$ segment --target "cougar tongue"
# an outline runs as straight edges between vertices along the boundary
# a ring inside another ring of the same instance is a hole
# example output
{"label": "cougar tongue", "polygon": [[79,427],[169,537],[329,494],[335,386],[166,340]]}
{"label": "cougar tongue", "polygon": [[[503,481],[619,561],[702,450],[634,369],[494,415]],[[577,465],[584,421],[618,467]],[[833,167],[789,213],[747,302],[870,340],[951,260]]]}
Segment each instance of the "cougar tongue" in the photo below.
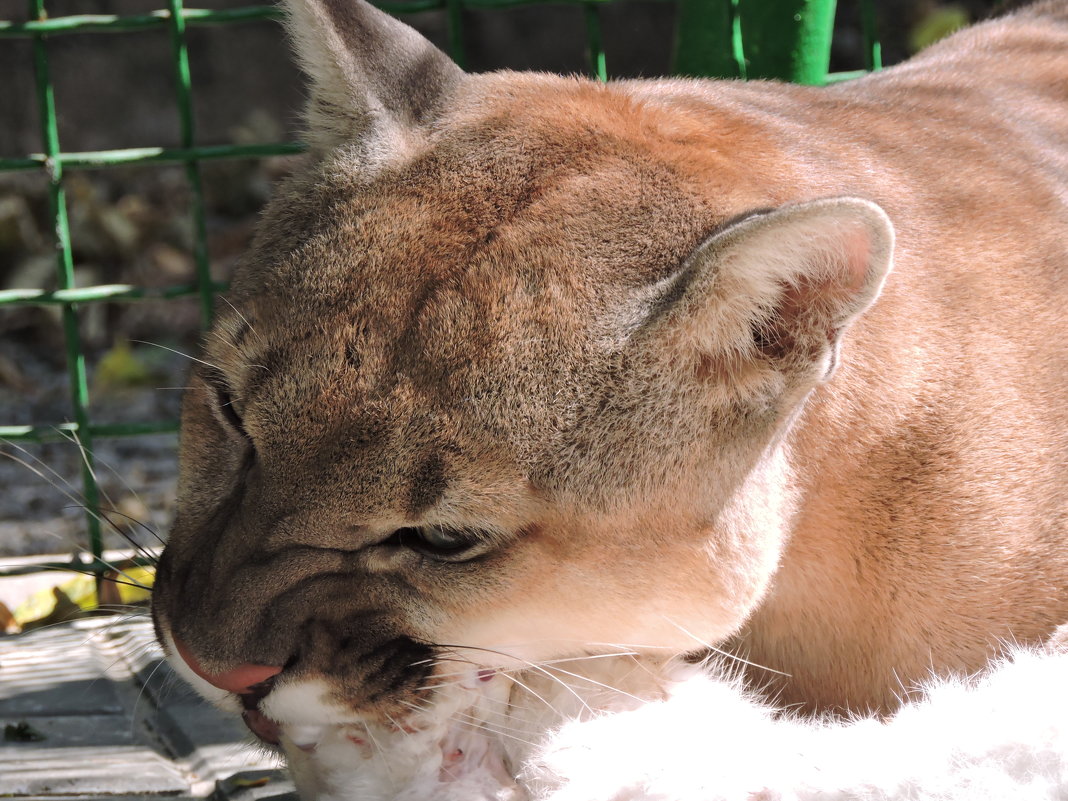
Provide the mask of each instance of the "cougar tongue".
{"label": "cougar tongue", "polygon": [[245,723],[253,734],[263,741],[273,745],[278,745],[280,740],[280,725],[260,711],[259,705],[262,700],[271,690],[271,682],[269,680],[253,686],[248,691],[239,695],[243,707],[242,716]]}
{"label": "cougar tongue", "polygon": [[278,745],[280,738],[280,726],[257,709],[245,709],[242,713],[243,720],[252,733],[261,740],[272,745]]}

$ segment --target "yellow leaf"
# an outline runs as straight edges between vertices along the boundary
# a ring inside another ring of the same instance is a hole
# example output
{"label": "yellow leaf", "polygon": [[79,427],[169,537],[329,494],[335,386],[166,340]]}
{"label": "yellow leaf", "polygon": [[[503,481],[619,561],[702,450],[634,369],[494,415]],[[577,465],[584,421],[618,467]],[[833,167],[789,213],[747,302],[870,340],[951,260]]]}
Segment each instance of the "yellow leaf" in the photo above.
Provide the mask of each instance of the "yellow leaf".
{"label": "yellow leaf", "polygon": [[[151,589],[154,583],[155,571],[154,567],[135,566],[123,568],[121,574],[116,575],[117,581],[126,583],[117,583],[118,594],[123,604],[134,604],[148,601],[151,597]],[[130,586],[135,584],[143,586]]]}
{"label": "yellow leaf", "polygon": [[259,787],[267,785],[270,780],[270,776],[263,776],[261,777],[248,779],[240,778],[235,778],[233,782],[235,787]]}
{"label": "yellow leaf", "polygon": [[121,340],[105,353],[97,363],[94,375],[94,387],[100,391],[114,390],[149,385],[156,380],[154,372],[134,353],[128,341]]}

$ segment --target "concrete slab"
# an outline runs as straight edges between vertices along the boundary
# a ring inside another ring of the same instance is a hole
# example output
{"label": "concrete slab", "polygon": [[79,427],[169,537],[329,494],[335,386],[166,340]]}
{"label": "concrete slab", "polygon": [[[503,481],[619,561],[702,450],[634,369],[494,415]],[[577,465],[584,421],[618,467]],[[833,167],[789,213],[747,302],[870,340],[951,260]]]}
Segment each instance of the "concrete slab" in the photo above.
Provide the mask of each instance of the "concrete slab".
{"label": "concrete slab", "polygon": [[27,715],[92,715],[121,714],[123,707],[113,684],[126,676],[125,671],[110,671],[100,663],[98,650],[91,641],[92,635],[87,632],[78,633],[67,627],[57,627],[31,632],[20,636],[0,639],[0,717]]}
{"label": "concrete slab", "polygon": [[0,637],[0,727],[13,727],[0,748],[0,797],[31,801],[140,801],[165,795],[177,801],[209,798],[219,801],[296,801],[292,785],[280,770],[280,762],[255,745],[236,717],[209,706],[191,691],[166,666],[147,619],[96,618],[11,637]]}
{"label": "concrete slab", "polygon": [[5,796],[68,794],[102,795],[124,793],[178,794],[189,792],[190,782],[178,765],[144,746],[124,746],[23,748],[21,744],[13,745],[6,743],[0,757],[0,787]]}

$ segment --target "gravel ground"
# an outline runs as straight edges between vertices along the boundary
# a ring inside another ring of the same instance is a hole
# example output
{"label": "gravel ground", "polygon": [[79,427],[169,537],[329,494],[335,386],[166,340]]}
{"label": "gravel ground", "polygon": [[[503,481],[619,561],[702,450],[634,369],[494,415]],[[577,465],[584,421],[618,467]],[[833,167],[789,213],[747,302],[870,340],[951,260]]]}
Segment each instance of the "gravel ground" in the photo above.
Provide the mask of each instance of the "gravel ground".
{"label": "gravel ground", "polygon": [[[0,442],[0,556],[69,552],[88,546],[82,479],[83,458],[81,449],[72,441],[42,443]],[[102,507],[118,512],[108,516],[121,530],[105,525],[105,546],[111,548],[129,547],[124,534],[143,544],[159,544],[153,531],[165,534],[172,512],[176,475],[176,434],[99,439],[94,445],[94,468],[99,481]],[[17,389],[0,382],[0,420],[4,424],[52,424],[70,419],[66,374],[34,352],[40,350],[5,340],[0,346],[0,355],[17,362],[23,382]],[[152,360],[152,385],[96,391],[89,413],[95,422],[157,421],[177,418],[181,392],[167,387],[180,387],[185,381],[186,360],[161,350],[163,357]]]}
{"label": "gravel ground", "polygon": [[[88,548],[87,521],[83,510],[80,451],[73,445],[5,445],[0,456],[9,457],[0,462],[0,483],[5,489],[0,495],[0,556],[69,553]],[[117,510],[105,514],[114,525],[104,525],[104,545],[108,549],[130,548],[129,536],[139,545],[159,545],[171,519],[175,487],[175,435],[160,435],[119,442],[101,442],[95,449],[95,464],[100,481],[102,508]]]}

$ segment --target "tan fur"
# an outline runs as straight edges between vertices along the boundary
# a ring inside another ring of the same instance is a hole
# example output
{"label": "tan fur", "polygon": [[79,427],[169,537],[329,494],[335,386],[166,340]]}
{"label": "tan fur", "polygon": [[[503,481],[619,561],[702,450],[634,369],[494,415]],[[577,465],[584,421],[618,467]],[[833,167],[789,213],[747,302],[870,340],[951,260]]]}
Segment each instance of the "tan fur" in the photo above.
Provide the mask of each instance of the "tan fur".
{"label": "tan fur", "polygon": [[[202,357],[184,406],[179,513],[160,570],[155,616],[215,672],[242,662],[286,666],[282,679],[326,678],[345,702],[373,717],[417,696],[438,644],[493,649],[463,652],[480,665],[612,649],[613,644],[682,652],[716,643],[789,677],[754,670],[752,680],[803,709],[888,709],[927,671],[977,670],[1007,641],[1039,642],[1068,619],[1068,347],[1068,5],[1056,1],[962,32],[897,69],[829,88],[675,80],[608,84],[536,74],[459,75],[404,34],[404,45],[390,50],[391,24],[345,0],[293,0],[303,61],[313,72],[314,160],[278,191]],[[473,557],[444,562],[387,540],[396,528],[433,524],[477,533]],[[407,111],[384,64],[411,78],[424,63],[438,64]],[[218,410],[217,384],[228,387],[247,439]],[[364,51],[349,51],[339,25],[357,26]],[[323,122],[342,97],[353,107]]]}

